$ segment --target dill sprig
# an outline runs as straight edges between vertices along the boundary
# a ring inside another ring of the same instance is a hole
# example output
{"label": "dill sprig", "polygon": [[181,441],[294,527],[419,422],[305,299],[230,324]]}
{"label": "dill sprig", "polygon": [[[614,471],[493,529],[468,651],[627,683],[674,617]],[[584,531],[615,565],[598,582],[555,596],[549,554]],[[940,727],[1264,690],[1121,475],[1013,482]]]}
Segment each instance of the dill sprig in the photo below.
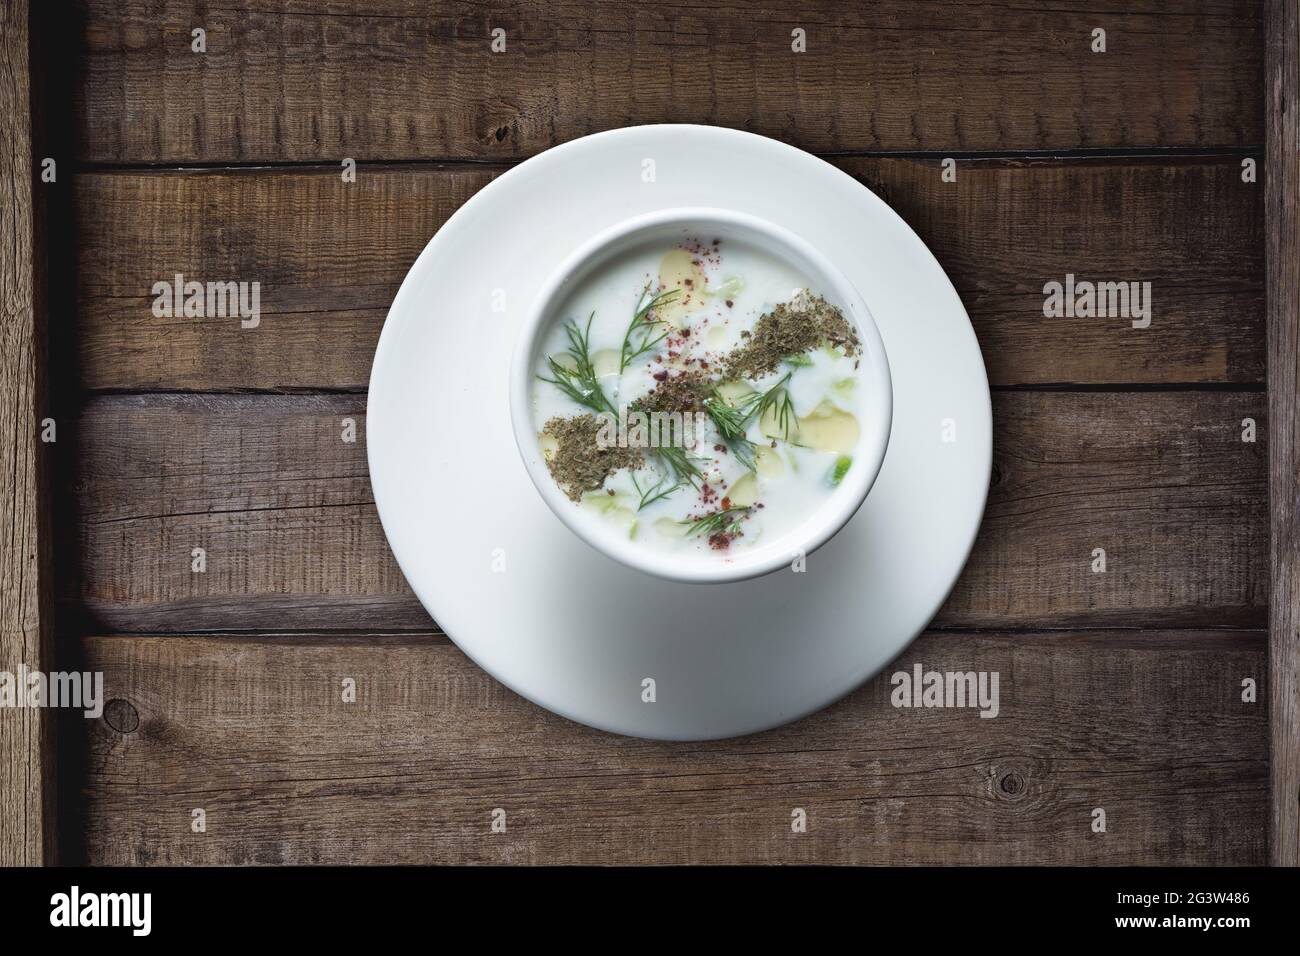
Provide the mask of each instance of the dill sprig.
{"label": "dill sprig", "polygon": [[712,394],[704,403],[704,407],[712,419],[723,441],[739,462],[750,471],[756,470],[755,453],[756,446],[745,437],[747,424],[757,400],[758,396],[749,396],[738,406],[731,405],[714,389]]}
{"label": "dill sprig", "polygon": [[[659,460],[667,470],[670,476],[677,485],[688,484],[693,487],[698,487],[702,482],[704,475],[691,459],[706,460],[710,459],[690,455],[685,448],[675,444],[662,444],[649,449]],[[629,412],[646,411],[640,399],[629,405]],[[676,434],[670,435],[670,441],[676,440]]]}
{"label": "dill sprig", "polygon": [[[671,304],[681,293],[681,289],[674,289],[655,295],[646,303],[646,298],[650,293],[650,287],[648,283],[643,290],[631,321],[626,331],[621,351],[620,366],[620,375],[636,359],[652,350],[668,337],[670,330],[665,329],[656,334],[656,323],[649,320],[649,314],[664,305]],[[634,342],[634,338],[639,331],[640,339]]]}
{"label": "dill sprig", "polygon": [[566,320],[565,329],[570,344],[565,352],[572,358],[574,365],[572,369],[562,364],[553,356],[548,356],[548,363],[553,379],[538,375],[539,380],[555,385],[576,402],[597,412],[608,412],[617,415],[617,411],[604,394],[595,371],[590,352],[589,336],[594,314],[594,310],[588,318],[585,329],[581,329],[573,319]]}
{"label": "dill sprig", "polygon": [[721,436],[726,440],[744,437],[748,423],[757,404],[762,399],[757,393],[747,396],[734,405],[728,402],[715,387],[708,398],[704,400],[704,405],[714,422]]}
{"label": "dill sprig", "polygon": [[745,438],[728,439],[725,443],[740,464],[751,472],[756,472],[757,466],[756,458],[757,444]]}
{"label": "dill sprig", "polygon": [[667,476],[658,476],[655,484],[647,489],[642,488],[634,471],[631,476],[633,485],[640,498],[637,510],[640,511],[659,500],[663,500],[669,497],[681,487],[681,481],[671,481]]}
{"label": "dill sprig", "polygon": [[751,511],[750,506],[723,509],[708,515],[695,519],[688,519],[680,523],[688,526],[687,536],[701,534],[710,537],[716,533],[733,534],[739,532],[740,522],[740,516]]}
{"label": "dill sprig", "polygon": [[791,377],[791,373],[787,373],[779,382],[761,396],[756,405],[755,413],[759,419],[770,409],[775,409],[774,417],[782,432],[782,438],[788,441],[789,437],[791,420],[796,417],[792,401],[786,386]]}
{"label": "dill sprig", "polygon": [[775,414],[784,436],[788,441],[790,420],[794,413],[793,405],[786,388],[792,373],[787,373],[778,383],[764,393],[754,393],[746,396],[734,404],[727,401],[715,387],[704,405],[724,442],[742,465],[752,471],[756,469],[755,454],[757,445],[747,439],[746,434],[749,423],[756,417],[760,418],[770,408],[776,408]]}
{"label": "dill sprig", "polygon": [[651,450],[668,468],[676,482],[689,484],[693,487],[697,487],[703,478],[703,474],[697,466],[692,462],[691,457],[684,448],[673,446],[660,446]]}

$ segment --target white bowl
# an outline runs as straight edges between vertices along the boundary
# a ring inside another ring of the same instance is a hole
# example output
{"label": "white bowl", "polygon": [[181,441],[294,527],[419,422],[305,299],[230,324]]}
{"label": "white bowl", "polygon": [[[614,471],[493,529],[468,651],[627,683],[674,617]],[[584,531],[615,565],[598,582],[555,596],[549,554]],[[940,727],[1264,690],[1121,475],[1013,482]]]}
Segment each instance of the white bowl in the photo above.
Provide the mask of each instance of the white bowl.
{"label": "white bowl", "polygon": [[[887,356],[871,313],[856,288],[825,256],[791,232],[766,220],[723,209],[682,206],[630,218],[597,235],[575,250],[543,285],[525,319],[514,352],[510,374],[510,409],[515,438],[527,472],[544,501],[568,528],[596,550],[629,567],[665,579],[690,583],[721,583],[755,577],[786,566],[824,544],[853,517],[873,485],[886,453],[892,421],[892,389]],[[588,524],[579,520],[576,506],[557,486],[545,464],[534,422],[532,393],[540,343],[551,324],[564,318],[553,314],[571,288],[620,254],[642,244],[661,241],[668,244],[703,236],[749,242],[801,270],[810,280],[813,291],[838,307],[859,332],[863,373],[860,385],[862,438],[851,469],[827,500],[790,531],[722,558],[717,553],[671,554],[649,549],[617,535],[593,534]]]}

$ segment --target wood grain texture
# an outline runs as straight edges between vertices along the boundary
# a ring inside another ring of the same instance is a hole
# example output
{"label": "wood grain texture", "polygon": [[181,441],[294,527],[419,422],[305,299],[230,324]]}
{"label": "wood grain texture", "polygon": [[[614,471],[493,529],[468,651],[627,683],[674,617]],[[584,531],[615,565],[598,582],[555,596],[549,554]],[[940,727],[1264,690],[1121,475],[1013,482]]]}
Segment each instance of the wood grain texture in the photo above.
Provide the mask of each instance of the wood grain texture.
{"label": "wood grain texture", "polygon": [[[74,182],[79,247],[76,343],[83,385],[96,390],[209,390],[364,388],[382,321],[412,261],[446,219],[500,170],[461,166],[416,168],[361,167],[356,183],[344,183],[337,169],[245,172],[82,174]],[[1241,181],[1241,156],[1215,158],[1056,162],[962,161],[956,183],[943,183],[938,161],[848,158],[836,163],[877,192],[906,219],[942,262],[970,311],[993,384],[1259,383],[1263,375],[1262,186]],[[156,318],[151,288],[180,272],[189,280],[261,282],[261,326],[242,330],[237,319]],[[1044,283],[1064,280],[1068,272],[1083,280],[1151,282],[1152,326],[1135,330],[1126,318],[1043,318]]]}
{"label": "wood grain texture", "polygon": [[[1262,632],[1106,633],[926,634],[871,683],[815,716],[757,736],[702,743],[664,743],[602,734],[548,713],[506,690],[440,637],[92,637],[83,642],[88,665],[105,671],[106,718],[78,723],[88,740],[82,833],[87,861],[96,864],[540,863],[841,863],[1260,864],[1267,808],[1266,707],[1241,701],[1242,678],[1264,679],[1265,643]],[[1000,716],[984,720],[972,709],[898,709],[890,705],[890,673],[917,663],[934,670],[998,671]],[[490,833],[492,809],[506,810],[506,833]],[[792,808],[806,810],[807,833],[792,833]],[[341,703],[343,678],[356,680],[357,702]],[[206,811],[207,832],[191,833],[192,809]],[[1106,812],[1106,833],[1094,833],[1092,811]]]}
{"label": "wood grain texture", "polygon": [[[126,163],[370,159],[519,158],[587,133],[644,122],[695,122],[749,129],[816,151],[879,149],[1010,150],[1090,147],[1248,145],[1263,142],[1261,3],[1201,0],[1190,7],[1147,0],[1094,0],[1009,7],[983,3],[894,0],[863,6],[820,0],[792,3],[641,4],[630,0],[479,3],[385,0],[362,11],[330,0],[251,0],[229,8],[190,1],[82,0],[77,115],[82,159]],[[1106,29],[1106,53],[1090,52],[1094,28]],[[191,50],[191,29],[206,29],[206,53]],[[794,29],[806,31],[806,53],[791,52]],[[506,51],[492,53],[491,32],[505,29]]]}
{"label": "wood grain texture", "polygon": [[[100,396],[89,403],[81,419],[80,466],[64,512],[81,534],[64,552],[89,556],[83,568],[62,571],[68,609],[88,612],[92,628],[131,631],[428,627],[429,620],[410,592],[387,547],[374,509],[365,457],[363,396]],[[994,395],[994,471],[991,498],[973,557],[938,620],[949,626],[1263,626],[1267,596],[1264,446],[1241,441],[1243,418],[1263,416],[1263,394],[1206,392],[1088,393],[1016,391]],[[207,572],[191,573],[189,555],[194,546],[207,549]],[[357,419],[358,442],[339,440],[342,418]],[[1091,573],[1092,551],[1106,549],[1107,572]]]}
{"label": "wood grain texture", "polygon": [[1267,328],[1270,431],[1269,472],[1271,547],[1270,665],[1271,681],[1271,762],[1270,861],[1275,865],[1300,866],[1300,527],[1296,504],[1300,503],[1300,145],[1296,98],[1300,96],[1300,19],[1295,4],[1276,0],[1269,4],[1268,67],[1268,181],[1267,277],[1269,294]]}
{"label": "wood grain texture", "polygon": [[[70,639],[64,655],[104,674],[111,703],[102,720],[65,722],[77,754],[71,863],[527,862],[1256,864],[1297,854],[1298,751],[1277,733],[1300,720],[1294,564],[1296,308],[1273,298],[1269,397],[1257,391],[1002,392],[995,395],[995,463],[989,509],[971,561],[934,626],[898,663],[1000,672],[1003,714],[892,709],[887,675],[799,724],[752,738],[682,746],[613,737],[569,723],[512,695],[436,633],[387,552],[365,466],[364,395],[94,394],[59,437],[77,449],[59,496],[61,601],[73,632],[138,632]],[[994,385],[1258,385],[1264,380],[1263,188],[1240,180],[1241,155],[1001,160],[968,158],[979,151],[1257,147],[1265,139],[1263,1],[1084,0],[1009,7],[966,1],[688,5],[378,0],[363,13],[336,0],[251,0],[229,7],[184,0],[78,0],[64,38],[73,115],[75,275],[64,271],[78,308],[55,332],[79,363],[77,386],[97,392],[286,392],[363,390],[380,324],[411,261],[445,219],[510,163],[586,133],[642,122],[702,122],[748,129],[824,154],[919,150],[925,158],[833,155],[833,161],[884,196],[937,254],[970,311]],[[1275,2],[1268,15],[1289,29],[1281,87],[1270,51],[1270,167],[1286,170],[1272,187],[1271,260],[1295,288],[1295,12]],[[1152,282],[1156,313],[1147,331],[1118,320],[1044,319],[1042,285],[1065,276]],[[262,327],[151,315],[151,285],[174,276],[262,282]],[[317,167],[181,170],[112,167],[193,163],[319,163]],[[1268,483],[1273,484],[1274,612],[1268,612]],[[1240,700],[1246,676],[1270,694],[1271,710]],[[950,151],[961,156],[957,183],[942,183],[937,162]],[[356,184],[339,179],[344,156],[363,162]],[[791,808],[808,810],[809,833],[790,833]],[[508,810],[509,832],[489,833],[492,808]],[[339,440],[341,418],[357,418],[357,444]],[[208,572],[190,573],[191,548],[207,549]],[[339,701],[344,676],[358,680],[359,702]],[[1259,421],[1260,443],[1241,442],[1244,417]],[[1092,28],[1107,30],[1107,53],[1089,52]],[[208,833],[190,831],[192,808],[207,810]],[[490,30],[506,29],[507,52],[490,53]],[[790,52],[793,29],[807,30],[808,53]],[[1106,548],[1107,573],[1090,573],[1093,549]],[[206,30],[207,53],[190,51],[192,28]],[[1095,806],[1107,810],[1107,833],[1090,831]],[[0,861],[6,811],[0,786]]]}
{"label": "wood grain texture", "polygon": [[[28,0],[0,0],[0,127],[5,133],[0,145],[0,421],[5,432],[0,460],[0,658],[0,670],[16,678],[22,667],[38,671],[52,670],[46,501],[43,491],[43,455],[39,436],[44,409],[44,337],[42,253],[37,247],[39,200],[34,194]],[[53,863],[55,851],[53,727],[47,709],[0,707],[0,866]]]}

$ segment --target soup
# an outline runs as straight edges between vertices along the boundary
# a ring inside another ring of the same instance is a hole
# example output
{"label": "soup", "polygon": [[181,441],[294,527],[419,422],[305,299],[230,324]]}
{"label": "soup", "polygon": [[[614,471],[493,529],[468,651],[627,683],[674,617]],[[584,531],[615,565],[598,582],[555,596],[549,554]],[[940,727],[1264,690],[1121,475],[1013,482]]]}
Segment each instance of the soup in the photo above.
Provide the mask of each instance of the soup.
{"label": "soup", "polygon": [[618,535],[647,548],[676,553],[696,552],[726,558],[761,541],[769,543],[797,527],[831,496],[854,464],[863,433],[859,423],[860,341],[854,325],[797,270],[765,250],[740,240],[696,239],[678,244],[646,243],[619,255],[570,289],[544,334],[532,384],[533,425],[551,478],[570,500],[578,520],[598,535]]}

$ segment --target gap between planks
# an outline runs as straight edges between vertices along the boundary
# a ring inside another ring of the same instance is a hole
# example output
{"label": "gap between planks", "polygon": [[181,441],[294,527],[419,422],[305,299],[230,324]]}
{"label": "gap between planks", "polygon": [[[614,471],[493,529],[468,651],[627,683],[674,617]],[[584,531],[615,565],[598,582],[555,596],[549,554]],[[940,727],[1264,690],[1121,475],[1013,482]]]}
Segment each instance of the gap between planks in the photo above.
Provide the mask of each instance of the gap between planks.
{"label": "gap between planks", "polygon": [[[1232,158],[1262,158],[1264,144],[1243,146],[1102,148],[1065,150],[856,150],[807,152],[821,159],[897,159],[935,162],[950,158],[961,162],[1000,163],[1040,162],[1057,164],[1164,162],[1181,159],[1190,161]],[[182,162],[120,162],[72,160],[68,165],[72,173],[166,173],[273,172],[281,170],[293,172],[337,172],[339,165],[323,159],[302,160]],[[510,169],[538,156],[540,152],[509,157],[480,158],[444,156],[357,160],[357,168],[416,169],[468,167],[480,169]]]}

